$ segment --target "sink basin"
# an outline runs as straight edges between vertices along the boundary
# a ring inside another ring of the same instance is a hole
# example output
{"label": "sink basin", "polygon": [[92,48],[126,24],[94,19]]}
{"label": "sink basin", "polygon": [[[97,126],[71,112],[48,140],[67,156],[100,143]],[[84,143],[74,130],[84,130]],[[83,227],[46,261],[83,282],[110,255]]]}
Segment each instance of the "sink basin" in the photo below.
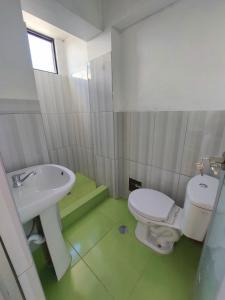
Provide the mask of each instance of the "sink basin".
{"label": "sink basin", "polygon": [[[70,266],[71,258],[64,241],[61,231],[61,224],[59,218],[57,202],[65,196],[70,190],[76,179],[75,174],[71,171],[63,166],[51,164],[46,164],[44,165],[39,165],[12,172],[7,174],[8,181],[16,204],[21,221],[25,223],[30,220],[39,215],[44,235],[49,252],[55,271],[58,280],[60,280]],[[18,187],[13,187],[12,175],[24,173],[21,176],[22,179],[31,172],[35,172],[30,176]]]}
{"label": "sink basin", "polygon": [[[71,171],[63,166],[51,164],[46,164],[44,165],[39,165],[15,171],[7,174],[8,180],[19,214],[22,223],[25,223],[30,220],[39,215],[46,209],[56,203],[60,200],[68,193],[75,181],[75,174]],[[21,187],[13,188],[12,176],[15,174],[24,173],[21,177],[25,176],[32,171],[35,171],[36,175],[31,176],[24,181]]]}

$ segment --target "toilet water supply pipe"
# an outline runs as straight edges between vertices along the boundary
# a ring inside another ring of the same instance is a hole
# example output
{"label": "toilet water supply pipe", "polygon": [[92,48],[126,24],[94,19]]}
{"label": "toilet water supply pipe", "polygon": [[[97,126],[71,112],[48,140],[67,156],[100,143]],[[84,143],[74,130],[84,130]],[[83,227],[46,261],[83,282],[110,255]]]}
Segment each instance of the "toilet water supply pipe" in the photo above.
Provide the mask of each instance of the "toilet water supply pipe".
{"label": "toilet water supply pipe", "polygon": [[28,244],[30,245],[32,242],[39,245],[45,242],[45,239],[42,235],[38,234],[32,234],[28,239]]}
{"label": "toilet water supply pipe", "polygon": [[162,244],[166,242],[176,242],[179,238],[180,236],[178,232],[174,230],[167,227],[163,227],[159,226],[161,227],[152,227],[150,228],[151,232],[155,235],[156,241],[158,244]]}

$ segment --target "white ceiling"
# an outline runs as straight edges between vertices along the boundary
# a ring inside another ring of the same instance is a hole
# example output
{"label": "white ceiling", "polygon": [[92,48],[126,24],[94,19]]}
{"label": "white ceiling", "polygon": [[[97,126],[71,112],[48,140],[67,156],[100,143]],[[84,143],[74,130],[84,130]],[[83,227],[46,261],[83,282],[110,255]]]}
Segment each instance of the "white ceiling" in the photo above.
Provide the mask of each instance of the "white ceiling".
{"label": "white ceiling", "polygon": [[123,30],[132,25],[145,18],[154,14],[176,2],[180,0],[103,0],[102,5],[103,3],[103,19],[104,27],[107,28],[113,26],[119,30]]}
{"label": "white ceiling", "polygon": [[[180,0],[21,0],[22,9],[36,17],[61,29],[63,32],[55,34],[63,35],[66,32],[87,41],[96,36],[104,30],[112,28],[112,26],[121,31],[147,17],[154,14]],[[38,20],[33,20],[36,25],[42,27]],[[29,23],[30,17],[26,15],[26,18]]]}

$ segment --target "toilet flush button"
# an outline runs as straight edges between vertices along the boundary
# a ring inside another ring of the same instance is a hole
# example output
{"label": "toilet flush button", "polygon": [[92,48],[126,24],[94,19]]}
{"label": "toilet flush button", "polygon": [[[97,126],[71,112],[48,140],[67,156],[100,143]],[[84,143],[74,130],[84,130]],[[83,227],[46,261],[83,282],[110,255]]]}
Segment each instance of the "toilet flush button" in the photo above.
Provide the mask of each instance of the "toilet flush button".
{"label": "toilet flush button", "polygon": [[204,183],[200,183],[199,186],[202,188],[208,188],[208,185]]}

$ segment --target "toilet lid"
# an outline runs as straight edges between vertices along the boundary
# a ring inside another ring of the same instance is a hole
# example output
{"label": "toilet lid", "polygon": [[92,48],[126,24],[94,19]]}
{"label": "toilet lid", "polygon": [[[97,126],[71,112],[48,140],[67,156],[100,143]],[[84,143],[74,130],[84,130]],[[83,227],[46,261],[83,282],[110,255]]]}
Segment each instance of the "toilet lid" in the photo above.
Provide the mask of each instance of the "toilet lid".
{"label": "toilet lid", "polygon": [[174,205],[174,201],[163,193],[150,189],[138,189],[130,193],[128,201],[129,201],[129,204],[135,211],[136,209],[137,213],[149,219],[157,221],[164,221],[168,219],[169,215],[170,212]]}

